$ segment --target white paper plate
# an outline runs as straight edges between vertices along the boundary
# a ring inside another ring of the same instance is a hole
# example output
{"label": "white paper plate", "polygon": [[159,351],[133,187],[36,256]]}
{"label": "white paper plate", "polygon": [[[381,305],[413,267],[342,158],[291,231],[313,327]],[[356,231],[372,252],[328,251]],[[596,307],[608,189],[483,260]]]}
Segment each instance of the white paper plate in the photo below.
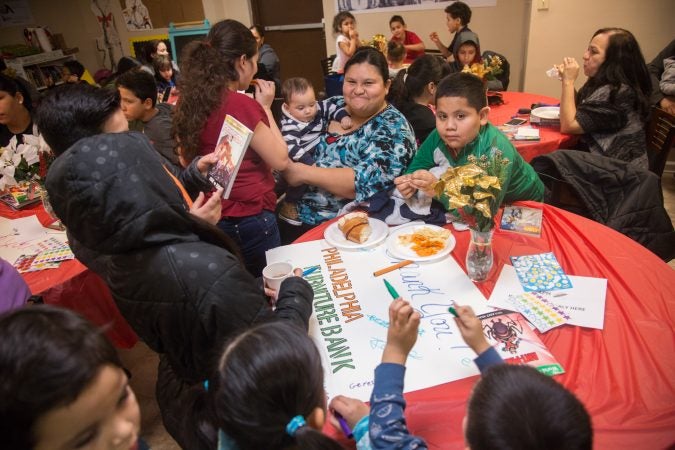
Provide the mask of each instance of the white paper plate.
{"label": "white paper plate", "polygon": [[[398,229],[391,233],[387,239],[387,247],[392,256],[405,260],[411,260],[417,262],[440,260],[449,254],[453,249],[456,243],[454,236],[450,234],[443,249],[434,255],[424,256],[417,255],[410,247],[399,243],[399,236],[406,234],[411,234],[423,228],[438,229],[442,227],[426,224],[416,224],[408,227]],[[446,229],[447,232],[451,231]]]}
{"label": "white paper plate", "polygon": [[560,116],[560,107],[552,106],[550,107],[542,107],[536,108],[531,111],[531,115],[537,117],[541,119],[552,120],[559,120]]}
{"label": "white paper plate", "polygon": [[338,227],[338,223],[336,221],[327,227],[324,233],[324,239],[331,245],[338,248],[351,250],[372,247],[384,241],[388,234],[389,229],[388,225],[379,219],[370,218],[368,219],[372,230],[370,237],[363,243],[357,243],[346,239]]}

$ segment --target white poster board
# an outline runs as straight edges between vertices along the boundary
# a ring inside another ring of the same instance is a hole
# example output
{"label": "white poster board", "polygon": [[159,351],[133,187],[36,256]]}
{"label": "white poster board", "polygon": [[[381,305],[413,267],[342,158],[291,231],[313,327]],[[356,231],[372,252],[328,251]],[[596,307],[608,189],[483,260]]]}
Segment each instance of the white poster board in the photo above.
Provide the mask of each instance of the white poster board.
{"label": "white poster board", "polygon": [[408,359],[405,386],[405,393],[479,374],[473,362],[475,355],[464,342],[448,309],[452,302],[472,306],[477,314],[489,311],[485,298],[450,255],[439,261],[431,263],[415,263],[378,277],[373,277],[373,272],[400,261],[388,255],[385,245],[356,251],[342,250],[332,247],[324,240],[275,248],[267,252],[267,263],[286,261],[305,270],[319,264],[320,269],[305,277],[314,289],[313,314],[310,320],[310,334],[320,350],[325,374],[325,386],[329,398],[340,394],[368,401],[372,390],[375,367],[380,363],[388,326],[388,309],[392,299],[382,280],[387,279],[404,299],[409,300],[422,316],[418,339]]}

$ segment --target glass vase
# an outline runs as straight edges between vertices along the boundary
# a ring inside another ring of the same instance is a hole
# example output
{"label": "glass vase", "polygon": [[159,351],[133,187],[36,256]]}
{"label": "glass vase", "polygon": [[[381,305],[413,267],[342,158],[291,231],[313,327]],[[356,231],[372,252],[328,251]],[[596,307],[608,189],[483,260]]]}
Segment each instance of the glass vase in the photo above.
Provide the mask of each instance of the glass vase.
{"label": "glass vase", "polygon": [[467,274],[472,281],[477,282],[485,281],[489,275],[493,265],[493,259],[492,240],[493,230],[482,232],[470,228],[471,238],[466,257],[466,264]]}

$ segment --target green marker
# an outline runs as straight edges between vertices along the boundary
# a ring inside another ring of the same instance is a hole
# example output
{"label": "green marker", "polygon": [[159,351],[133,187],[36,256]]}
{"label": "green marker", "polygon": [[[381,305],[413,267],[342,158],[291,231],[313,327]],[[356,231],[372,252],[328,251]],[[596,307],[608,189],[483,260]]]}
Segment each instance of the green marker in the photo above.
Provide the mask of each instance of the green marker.
{"label": "green marker", "polygon": [[449,308],[448,306],[448,311],[453,315],[456,317],[459,317],[457,312],[454,307],[450,306]]}
{"label": "green marker", "polygon": [[400,298],[400,296],[392,285],[385,279],[383,279],[385,285],[393,300]]}

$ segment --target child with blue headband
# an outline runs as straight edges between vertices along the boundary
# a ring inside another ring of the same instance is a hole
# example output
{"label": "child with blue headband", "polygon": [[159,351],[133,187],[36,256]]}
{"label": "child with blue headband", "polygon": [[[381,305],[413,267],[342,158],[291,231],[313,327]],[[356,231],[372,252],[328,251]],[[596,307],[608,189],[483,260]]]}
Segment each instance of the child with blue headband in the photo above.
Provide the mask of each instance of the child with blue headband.
{"label": "child with blue headband", "polygon": [[[327,416],[323,371],[320,355],[316,347],[305,331],[295,325],[281,322],[270,322],[247,330],[232,340],[226,347],[217,364],[217,371],[209,381],[207,390],[193,405],[194,414],[200,415],[199,448],[213,448],[217,438],[219,450],[276,449],[291,448],[337,450],[342,448],[340,444],[321,432]],[[359,448],[367,448],[368,437],[367,412],[366,407],[362,426],[350,423]]]}

